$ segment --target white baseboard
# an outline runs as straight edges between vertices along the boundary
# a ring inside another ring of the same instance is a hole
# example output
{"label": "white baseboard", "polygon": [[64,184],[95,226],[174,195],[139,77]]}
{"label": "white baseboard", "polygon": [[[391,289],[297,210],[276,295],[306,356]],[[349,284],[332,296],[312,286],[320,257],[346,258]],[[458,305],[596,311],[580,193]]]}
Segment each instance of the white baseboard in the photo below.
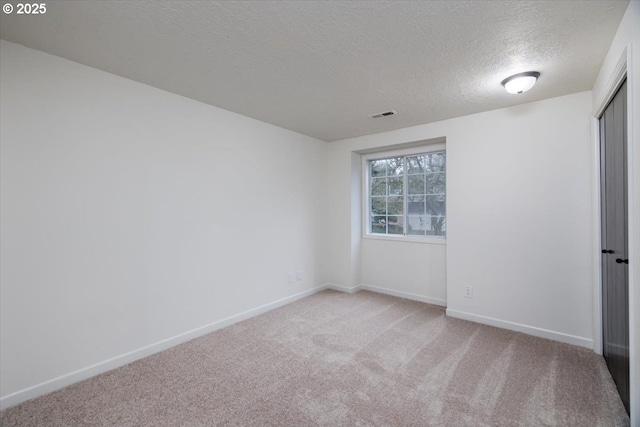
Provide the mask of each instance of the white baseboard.
{"label": "white baseboard", "polygon": [[401,291],[369,285],[361,284],[359,288],[370,291],[408,299],[435,305],[446,307],[446,300],[443,299],[430,297]]}
{"label": "white baseboard", "polygon": [[49,393],[86,379],[122,366],[180,344],[202,336],[217,330],[256,316],[293,302],[331,287],[327,285],[322,285],[264,305],[183,333],[112,358],[21,390],[0,398],[0,411],[29,400]]}
{"label": "white baseboard", "polygon": [[355,293],[361,290],[362,286],[360,285],[349,287],[344,286],[332,283],[326,283],[326,288],[351,294]]}
{"label": "white baseboard", "polygon": [[461,319],[506,329],[524,333],[530,335],[579,346],[593,349],[593,340],[586,338],[563,333],[535,327],[508,321],[498,319],[480,315],[465,312],[447,308],[446,313],[448,316]]}

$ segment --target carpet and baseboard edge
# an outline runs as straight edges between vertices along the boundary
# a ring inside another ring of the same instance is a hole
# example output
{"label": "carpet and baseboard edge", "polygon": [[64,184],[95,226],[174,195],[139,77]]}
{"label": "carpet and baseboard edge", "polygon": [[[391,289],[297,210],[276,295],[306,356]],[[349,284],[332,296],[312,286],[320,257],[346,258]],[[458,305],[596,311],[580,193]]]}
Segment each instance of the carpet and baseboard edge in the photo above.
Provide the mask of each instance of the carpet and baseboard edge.
{"label": "carpet and baseboard edge", "polygon": [[362,284],[358,287],[361,289],[384,294],[398,297],[402,298],[426,303],[439,306],[446,307],[447,303],[445,299],[438,298],[432,297],[401,291],[375,286],[364,284]]}
{"label": "carpet and baseboard edge", "polygon": [[[327,283],[307,290],[246,311],[211,323],[92,365],[15,392],[0,398],[0,411],[32,399],[111,370],[128,364],[143,358],[247,319],[254,317],[308,296],[327,289],[331,289],[352,294],[361,290],[365,290],[446,307],[446,300],[419,295],[365,284],[349,287],[331,283]],[[593,349],[593,340],[507,321],[446,308],[447,316],[520,332],[535,336]]]}
{"label": "carpet and baseboard edge", "polygon": [[483,324],[524,333],[529,335],[561,342],[578,346],[588,348],[593,350],[593,340],[586,338],[531,326],[485,316],[447,308],[446,315],[451,317]]}
{"label": "carpet and baseboard edge", "polygon": [[205,325],[157,342],[114,357],[43,382],[4,396],[0,398],[0,411],[84,380],[125,365],[167,349],[239,322],[259,315],[321,291],[332,287],[327,283],[278,300]]}

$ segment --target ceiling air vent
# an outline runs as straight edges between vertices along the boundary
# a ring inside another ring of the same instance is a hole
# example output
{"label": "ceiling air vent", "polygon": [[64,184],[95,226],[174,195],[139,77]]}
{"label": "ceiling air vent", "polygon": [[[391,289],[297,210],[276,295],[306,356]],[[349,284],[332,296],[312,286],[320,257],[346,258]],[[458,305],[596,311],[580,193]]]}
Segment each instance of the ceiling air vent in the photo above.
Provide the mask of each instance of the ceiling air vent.
{"label": "ceiling air vent", "polygon": [[376,119],[379,118],[391,116],[396,114],[398,113],[393,110],[391,110],[384,112],[375,114],[371,114],[369,117]]}

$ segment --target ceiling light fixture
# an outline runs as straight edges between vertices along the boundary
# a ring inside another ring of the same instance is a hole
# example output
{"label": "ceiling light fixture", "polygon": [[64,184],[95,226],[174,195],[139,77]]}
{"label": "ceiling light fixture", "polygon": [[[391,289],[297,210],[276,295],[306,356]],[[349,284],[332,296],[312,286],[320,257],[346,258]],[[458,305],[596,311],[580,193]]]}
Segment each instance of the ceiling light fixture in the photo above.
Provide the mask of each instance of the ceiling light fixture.
{"label": "ceiling light fixture", "polygon": [[513,75],[504,79],[501,83],[504,87],[507,92],[514,94],[519,94],[527,91],[531,89],[535,84],[540,74],[539,72],[532,71],[528,72],[524,72]]}
{"label": "ceiling light fixture", "polygon": [[374,114],[369,115],[369,117],[374,118],[380,118],[398,114],[394,110],[390,110],[385,112]]}

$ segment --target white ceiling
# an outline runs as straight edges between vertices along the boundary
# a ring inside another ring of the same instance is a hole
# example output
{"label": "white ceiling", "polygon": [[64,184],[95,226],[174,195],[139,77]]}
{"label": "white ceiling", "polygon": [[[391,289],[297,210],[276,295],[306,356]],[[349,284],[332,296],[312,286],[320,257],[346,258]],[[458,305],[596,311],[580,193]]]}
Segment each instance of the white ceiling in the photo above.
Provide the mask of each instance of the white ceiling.
{"label": "white ceiling", "polygon": [[[626,8],[628,1],[338,1],[64,1],[48,1],[45,16],[1,15],[0,28],[2,38],[327,141],[390,130],[591,89],[605,55]],[[520,95],[508,95],[499,84],[507,75],[528,70],[541,71],[539,82],[530,92]],[[372,120],[367,115],[393,109],[399,115]]]}

